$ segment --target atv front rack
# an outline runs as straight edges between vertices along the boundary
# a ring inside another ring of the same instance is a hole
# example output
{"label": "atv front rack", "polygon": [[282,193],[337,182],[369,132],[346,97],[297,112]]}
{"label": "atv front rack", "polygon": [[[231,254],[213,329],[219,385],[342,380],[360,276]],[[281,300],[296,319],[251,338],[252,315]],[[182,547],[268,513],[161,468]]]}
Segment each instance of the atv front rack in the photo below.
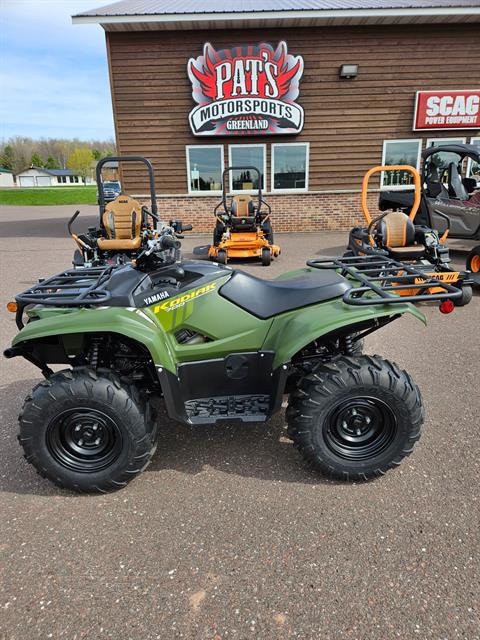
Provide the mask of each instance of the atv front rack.
{"label": "atv front rack", "polygon": [[460,289],[432,275],[432,269],[426,265],[424,271],[416,265],[406,264],[378,254],[372,255],[345,257],[340,257],[329,259],[314,259],[306,262],[309,267],[321,269],[333,269],[348,279],[354,281],[354,286],[343,294],[343,301],[347,304],[360,306],[388,304],[401,304],[407,302],[417,303],[421,302],[438,301],[447,299],[452,301],[460,299],[463,294]]}
{"label": "atv front rack", "polygon": [[100,267],[76,269],[70,269],[39,282],[16,296],[17,307],[17,325],[20,327],[23,311],[27,305],[35,304],[64,307],[83,307],[107,303],[111,297],[111,292],[105,289],[112,272],[117,266],[108,267]]}

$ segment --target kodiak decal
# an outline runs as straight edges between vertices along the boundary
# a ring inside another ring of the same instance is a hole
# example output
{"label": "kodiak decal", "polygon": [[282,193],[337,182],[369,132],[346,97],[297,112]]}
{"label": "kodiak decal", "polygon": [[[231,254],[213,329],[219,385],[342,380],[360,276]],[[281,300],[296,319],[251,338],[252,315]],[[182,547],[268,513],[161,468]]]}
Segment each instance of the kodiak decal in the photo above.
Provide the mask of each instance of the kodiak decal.
{"label": "kodiak decal", "polygon": [[203,54],[195,59],[191,58],[188,63],[188,73],[192,86],[192,96],[197,105],[189,114],[190,125],[193,133],[199,136],[264,134],[297,134],[302,130],[304,121],[304,109],[295,102],[299,94],[299,85],[304,69],[303,57],[288,54],[286,42],[281,41],[275,49],[270,44],[246,45],[216,51],[210,43],[205,43]]}
{"label": "kodiak decal", "polygon": [[194,300],[201,296],[211,292],[216,288],[216,283],[214,282],[194,290],[181,296],[169,299],[160,305],[156,306],[153,311],[155,314],[161,311],[165,311],[169,312],[182,306],[189,302]]}

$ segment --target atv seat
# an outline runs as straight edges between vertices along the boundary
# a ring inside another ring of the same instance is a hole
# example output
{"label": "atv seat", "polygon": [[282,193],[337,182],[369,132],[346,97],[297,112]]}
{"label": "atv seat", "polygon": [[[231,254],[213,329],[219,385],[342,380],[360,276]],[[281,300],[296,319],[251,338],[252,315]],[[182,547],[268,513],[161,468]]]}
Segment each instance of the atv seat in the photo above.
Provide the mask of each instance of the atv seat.
{"label": "atv seat", "polygon": [[107,204],[102,219],[107,238],[98,238],[98,247],[102,250],[125,251],[130,251],[138,249],[141,245],[141,234],[142,212],[140,203],[128,196],[122,194]]}
{"label": "atv seat", "polygon": [[381,235],[384,248],[387,250],[391,257],[400,260],[421,258],[425,252],[424,244],[415,244],[415,226],[411,219],[403,212],[396,211],[388,213],[379,223],[379,231]]}
{"label": "atv seat", "polygon": [[264,319],[289,311],[340,297],[351,288],[351,284],[335,271],[311,269],[306,268],[301,275],[287,280],[279,280],[269,281],[260,279],[241,271],[234,271],[233,275],[219,290],[220,295],[255,316]]}
{"label": "atv seat", "polygon": [[243,231],[255,230],[255,225],[256,221],[255,216],[255,209],[253,199],[248,195],[238,195],[233,197],[231,205],[230,216],[230,222],[234,230]]}

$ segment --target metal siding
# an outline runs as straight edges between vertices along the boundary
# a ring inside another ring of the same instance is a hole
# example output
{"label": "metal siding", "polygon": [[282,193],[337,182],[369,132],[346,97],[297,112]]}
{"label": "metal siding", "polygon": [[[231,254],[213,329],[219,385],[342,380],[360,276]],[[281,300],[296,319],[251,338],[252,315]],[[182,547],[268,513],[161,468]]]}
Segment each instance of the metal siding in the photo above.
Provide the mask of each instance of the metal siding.
{"label": "metal siding", "polygon": [[[428,138],[411,130],[415,92],[419,89],[455,89],[472,86],[472,78],[480,78],[480,55],[477,26],[423,26],[420,34],[407,27],[376,27],[277,29],[184,32],[181,37],[170,31],[115,33],[108,34],[119,151],[123,154],[144,155],[153,161],[156,172],[159,192],[185,194],[187,190],[185,144],[223,144],[228,158],[228,143],[267,143],[268,174],[270,165],[270,144],[281,142],[310,142],[310,190],[359,189],[364,171],[381,161],[383,139]],[[210,41],[217,49],[262,40],[274,44],[283,39],[287,41],[290,52],[304,56],[305,66],[298,102],[305,108],[305,128],[299,136],[262,136],[196,138],[190,132],[187,115],[193,104],[187,73],[187,58],[201,54],[204,41]],[[135,169],[124,169],[127,192],[146,193],[144,175]],[[358,79],[339,81],[338,76],[339,64],[353,61],[361,66]],[[441,132],[438,137],[451,136],[451,132]]]}
{"label": "metal siding", "polygon": [[116,3],[77,14],[75,17],[85,16],[106,16],[173,15],[201,13],[255,13],[264,11],[280,11],[351,10],[445,8],[476,7],[480,6],[479,0],[425,0],[419,1],[409,0],[207,0],[122,0]]}

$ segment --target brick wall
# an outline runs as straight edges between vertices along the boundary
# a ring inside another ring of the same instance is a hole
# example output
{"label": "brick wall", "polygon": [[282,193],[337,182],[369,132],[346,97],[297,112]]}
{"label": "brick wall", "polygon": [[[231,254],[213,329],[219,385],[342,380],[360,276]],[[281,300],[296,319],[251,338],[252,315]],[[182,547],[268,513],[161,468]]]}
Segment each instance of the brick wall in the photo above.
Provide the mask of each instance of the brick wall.
{"label": "brick wall", "polygon": [[[360,200],[360,193],[329,193],[310,193],[291,195],[271,195],[265,196],[265,200],[269,203],[272,209],[272,222],[274,230],[280,232],[299,231],[347,230],[364,220],[361,213]],[[211,232],[214,225],[213,211],[219,201],[219,197],[172,196],[158,196],[158,205],[160,217],[165,220],[179,218],[185,223],[192,223],[195,233]],[[374,215],[377,211],[378,193],[373,192],[369,196],[369,207]]]}

